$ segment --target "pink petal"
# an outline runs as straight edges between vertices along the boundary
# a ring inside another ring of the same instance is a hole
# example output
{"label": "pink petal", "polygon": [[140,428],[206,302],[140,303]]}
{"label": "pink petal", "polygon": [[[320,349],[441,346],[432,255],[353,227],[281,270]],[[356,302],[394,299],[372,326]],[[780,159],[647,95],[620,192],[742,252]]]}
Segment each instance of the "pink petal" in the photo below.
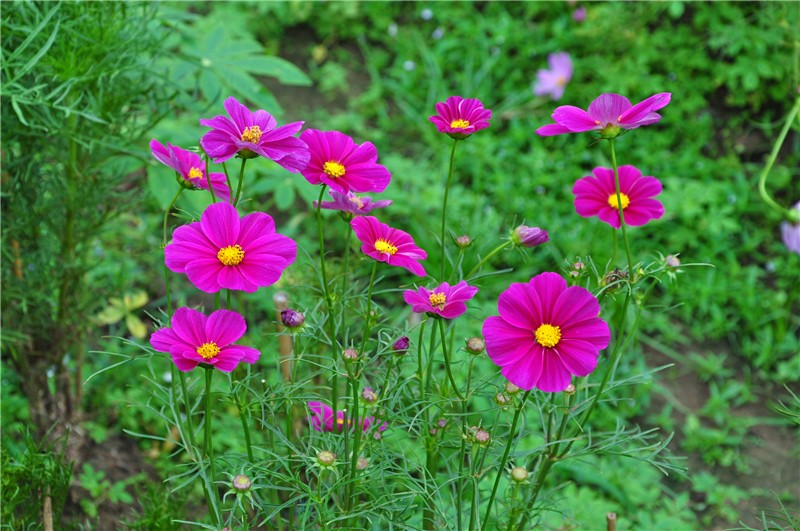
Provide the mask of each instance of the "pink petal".
{"label": "pink petal", "polygon": [[575,106],[560,106],[553,112],[552,117],[557,124],[567,128],[572,132],[582,132],[596,129],[600,127],[595,118],[585,111]]}
{"label": "pink petal", "polygon": [[545,349],[538,345],[533,345],[525,356],[520,357],[508,365],[502,367],[502,373],[505,378],[512,383],[525,390],[530,390],[537,386],[537,382],[541,379],[543,370],[544,359],[547,354]]}
{"label": "pink petal", "polygon": [[547,124],[549,125],[541,126],[534,132],[540,136],[553,136],[563,134],[568,134],[573,132],[572,130],[562,125],[558,124]]}
{"label": "pink petal", "polygon": [[602,127],[609,123],[613,124],[617,124],[620,116],[632,106],[629,100],[621,95],[610,93],[604,93],[597,97],[590,105],[588,109],[588,113],[592,119],[598,121]]}
{"label": "pink petal", "polygon": [[597,317],[600,312],[600,305],[596,298],[586,289],[578,286],[573,286],[568,288],[559,295],[553,308],[553,316],[554,324],[558,326],[563,326],[571,322],[582,321]]}
{"label": "pink petal", "polygon": [[215,256],[212,258],[207,258],[194,260],[186,265],[184,272],[195,287],[207,293],[217,293],[221,288],[217,280],[219,272],[224,266]]}
{"label": "pink petal", "polygon": [[648,115],[666,106],[671,101],[671,93],[660,93],[649,97],[622,113],[619,119],[619,124],[635,124],[640,121],[646,119]]}
{"label": "pink petal", "polygon": [[572,376],[559,357],[553,352],[547,352],[543,357],[543,363],[541,375],[536,385],[537,388],[545,392],[559,392],[564,391],[571,382]]}
{"label": "pink petal", "polygon": [[592,344],[596,350],[601,350],[607,347],[610,341],[610,330],[608,325],[602,318],[597,317],[584,321],[571,323],[561,326],[562,337],[561,342],[567,342],[577,340]]}
{"label": "pink petal", "polygon": [[529,354],[531,348],[536,345],[533,330],[517,327],[507,322],[502,317],[492,316],[485,320],[482,329],[482,333],[486,343],[487,354],[497,365],[502,366],[508,365]]}
{"label": "pink petal", "polygon": [[183,344],[188,345],[194,350],[208,340],[205,334],[205,325],[207,318],[202,312],[188,307],[180,307],[175,312],[171,321],[171,326],[173,331]]}
{"label": "pink petal", "polygon": [[235,208],[229,203],[222,202],[210,205],[202,214],[200,223],[204,234],[208,237],[210,241],[220,249],[238,243],[238,239],[240,227],[240,220],[239,215]]}
{"label": "pink petal", "polygon": [[579,376],[586,376],[597,368],[599,351],[590,343],[579,340],[568,340],[566,341],[562,339],[553,350],[558,355],[561,362],[564,366],[572,375]]}
{"label": "pink petal", "polygon": [[540,299],[537,293],[527,284],[517,283],[513,283],[505,291],[501,293],[498,299],[498,310],[501,317],[510,324],[523,329],[534,330],[543,323],[544,313]]}
{"label": "pink petal", "polygon": [[544,321],[540,321],[537,325],[544,323],[549,324],[553,324],[553,308],[560,294],[567,289],[567,283],[558,273],[546,272],[538,275],[532,278],[528,284],[532,286],[541,302],[541,317]]}
{"label": "pink petal", "polygon": [[230,345],[243,336],[246,331],[246,326],[245,319],[237,312],[222,309],[213,312],[208,318],[206,322],[205,329],[206,336],[209,341],[213,341],[220,347]]}

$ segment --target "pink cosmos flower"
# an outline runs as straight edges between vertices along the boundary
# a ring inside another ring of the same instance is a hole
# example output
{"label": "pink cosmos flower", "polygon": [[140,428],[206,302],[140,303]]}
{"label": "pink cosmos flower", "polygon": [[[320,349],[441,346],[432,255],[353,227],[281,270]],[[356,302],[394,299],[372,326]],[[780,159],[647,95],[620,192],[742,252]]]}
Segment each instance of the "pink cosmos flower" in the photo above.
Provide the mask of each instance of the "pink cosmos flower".
{"label": "pink cosmos flower", "polygon": [[412,306],[412,310],[417,313],[427,313],[447,319],[452,319],[465,313],[467,308],[464,302],[473,298],[479,288],[469,286],[466,281],[462,281],[451,287],[446,281],[431,291],[421,286],[417,291],[411,290],[404,291],[404,299],[406,303]]}
{"label": "pink cosmos flower", "polygon": [[[363,196],[359,197],[351,192],[344,194],[330,189],[329,194],[335,201],[323,201],[320,208],[335,210],[354,215],[364,215],[377,208],[382,208],[392,204],[393,200],[382,200],[374,201],[369,197]],[[312,206],[317,207],[317,201],[314,201]]]}
{"label": "pink cosmos flower", "polygon": [[[655,177],[649,176],[643,177],[641,171],[630,165],[623,165],[618,168],[620,184],[620,196],[626,225],[641,226],[653,219],[660,219],[664,213],[664,208],[661,202],[653,198],[662,192],[662,185]],[[613,169],[598,167],[592,170],[593,176],[586,176],[576,181],[572,190],[575,197],[575,208],[578,214],[584,217],[596,216],[602,221],[617,229],[621,227]]]}
{"label": "pink cosmos flower", "polygon": [[200,119],[200,125],[212,128],[200,140],[201,145],[206,153],[217,163],[224,162],[237,154],[242,158],[252,158],[260,156],[271,159],[290,172],[298,173],[308,164],[310,156],[306,143],[292,136],[300,130],[304,122],[296,122],[277,127],[277,122],[269,113],[263,110],[252,112],[232,96],[224,101],[224,107],[230,117],[218,116],[211,119]]}
{"label": "pink cosmos flower", "polygon": [[265,213],[255,212],[240,218],[235,208],[230,203],[216,203],[209,206],[203,213],[200,221],[179,227],[174,233],[172,243],[165,247],[165,263],[171,271],[186,274],[191,282],[199,289],[208,293],[215,293],[223,288],[254,293],[260,286],[269,286],[279,279],[284,269],[294,262],[296,255],[296,244],[292,239],[276,233],[273,219]]}
{"label": "pink cosmos flower", "polygon": [[379,193],[385,190],[391,179],[391,174],[385,167],[377,163],[378,155],[375,146],[368,141],[357,145],[349,136],[337,131],[322,131],[310,129],[303,132],[299,138],[310,148],[310,162],[300,173],[312,184],[326,184],[334,190],[343,194],[350,192],[363,193],[370,192]]}
{"label": "pink cosmos flower", "polygon": [[208,364],[224,372],[230,372],[235,369],[240,361],[253,364],[260,358],[260,352],[254,348],[233,344],[246,333],[245,319],[237,312],[226,310],[217,310],[208,317],[199,311],[186,307],[177,308],[171,320],[171,327],[162,328],[153,333],[150,340],[151,345],[157,352],[169,352],[179,371],[190,371],[200,364]]}
{"label": "pink cosmos flower", "polygon": [[660,93],[649,97],[636,105],[632,105],[628,99],[617,94],[605,93],[599,96],[589,105],[588,112],[573,106],[561,106],[556,108],[552,115],[553,120],[557,123],[543,126],[537,129],[536,133],[541,136],[548,136],[596,130],[601,132],[602,138],[612,138],[618,136],[623,128],[628,130],[655,123],[662,118],[656,111],[666,106],[671,101],[671,93]]}
{"label": "pink cosmos flower", "polygon": [[451,96],[444,102],[437,103],[435,107],[438,114],[429,117],[430,121],[436,125],[438,131],[447,134],[455,139],[464,139],[479,130],[489,127],[492,114],[491,110],[484,108],[480,100],[472,98],[465,99],[459,96]]}
{"label": "pink cosmos flower", "polygon": [[587,10],[585,6],[580,6],[574,10],[572,14],[572,17],[575,22],[584,22],[586,18],[587,14]]}
{"label": "pink cosmos flower", "polygon": [[606,348],[610,340],[610,332],[607,323],[598,317],[600,306],[596,298],[587,290],[579,286],[567,287],[567,282],[556,273],[543,273],[534,277],[527,283],[514,283],[500,295],[498,302],[499,316],[491,316],[485,320],[482,329],[488,355],[496,365],[500,366],[506,379],[520,388],[528,390],[536,388],[546,392],[560,392],[567,388],[573,376],[586,376],[596,368],[600,349]]}
{"label": "pink cosmos flower", "polygon": [[[320,432],[334,432],[334,421],[332,408],[321,402],[316,401],[312,401],[307,404],[309,409],[312,414],[309,418],[313,429]],[[376,419],[372,416],[368,416],[361,419],[362,431],[367,432],[373,426],[377,424]],[[344,416],[344,411],[338,410],[336,416],[335,431],[342,432],[345,423]],[[384,422],[377,427],[378,432],[382,432],[387,429],[388,423]],[[348,427],[352,422],[348,420]]]}
{"label": "pink cosmos flower", "polygon": [[549,70],[545,69],[538,70],[537,77],[533,90],[536,96],[542,96],[549,95],[554,100],[559,100],[563,95],[565,87],[570,80],[573,74],[573,65],[569,54],[565,52],[560,52],[549,54],[548,59]]}
{"label": "pink cosmos flower", "polygon": [[174,170],[179,174],[185,184],[197,189],[209,190],[208,182],[210,177],[211,184],[215,197],[230,202],[230,194],[225,175],[221,173],[212,173],[207,178],[206,173],[206,165],[199,155],[168,143],[166,147],[153,138],[150,143],[151,152],[156,159]]}
{"label": "pink cosmos flower", "polygon": [[[789,251],[800,254],[800,222],[794,223],[790,221],[783,221],[780,226],[781,228],[782,241]],[[800,201],[794,205],[793,209],[800,212]]]}
{"label": "pink cosmos flower", "polygon": [[418,261],[427,259],[427,253],[417,246],[409,234],[401,230],[392,228],[371,216],[358,216],[351,221],[351,226],[358,238],[362,243],[361,251],[373,259],[395,266],[401,267],[418,276],[422,277],[426,275],[425,269]]}

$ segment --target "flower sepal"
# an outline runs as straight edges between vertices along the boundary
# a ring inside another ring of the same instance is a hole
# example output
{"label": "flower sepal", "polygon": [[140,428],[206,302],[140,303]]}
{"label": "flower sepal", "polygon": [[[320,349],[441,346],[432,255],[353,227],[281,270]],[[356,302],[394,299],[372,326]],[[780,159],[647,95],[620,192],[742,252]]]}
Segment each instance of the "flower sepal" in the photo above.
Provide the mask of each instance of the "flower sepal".
{"label": "flower sepal", "polygon": [[251,150],[246,148],[238,151],[236,155],[236,158],[245,159],[250,159],[259,157],[259,154],[258,154]]}

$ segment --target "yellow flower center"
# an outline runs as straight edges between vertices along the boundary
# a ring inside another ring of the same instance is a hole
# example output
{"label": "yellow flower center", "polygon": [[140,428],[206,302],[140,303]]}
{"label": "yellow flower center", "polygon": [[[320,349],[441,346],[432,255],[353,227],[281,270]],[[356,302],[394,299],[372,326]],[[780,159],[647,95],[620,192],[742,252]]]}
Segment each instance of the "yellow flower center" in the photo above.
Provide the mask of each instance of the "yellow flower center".
{"label": "yellow flower center", "polygon": [[341,164],[337,162],[333,161],[329,161],[324,163],[323,168],[323,172],[334,178],[338,178],[344,176],[345,172],[345,167]]}
{"label": "yellow flower center", "polygon": [[198,347],[196,352],[205,359],[210,359],[214,357],[219,354],[220,350],[216,343],[212,342],[202,344],[200,347]]}
{"label": "yellow flower center", "polygon": [[364,204],[364,203],[363,199],[356,196],[352,196],[349,198],[349,202],[354,205],[359,209],[363,208]]}
{"label": "yellow flower center", "polygon": [[217,255],[219,261],[226,266],[234,266],[240,264],[244,257],[244,249],[239,245],[237,244],[232,246],[228,246],[220,249]]}
{"label": "yellow flower center", "polygon": [[[610,195],[608,199],[608,203],[612,208],[617,209],[619,208],[619,202],[618,204],[616,193]],[[629,197],[625,193],[620,193],[620,197],[623,210],[628,207],[630,203]]]}
{"label": "yellow flower center", "polygon": [[252,126],[246,127],[242,133],[241,138],[242,141],[252,143],[259,143],[262,133],[261,128],[257,125]]}
{"label": "yellow flower center", "polygon": [[188,175],[188,179],[198,179],[203,177],[202,171],[198,168],[194,167],[192,167],[189,172]]}
{"label": "yellow flower center", "polygon": [[561,86],[565,86],[567,82],[567,81],[566,77],[562,75],[563,76],[558,76],[556,79],[556,85]]}
{"label": "yellow flower center", "polygon": [[559,342],[561,338],[561,334],[560,327],[547,324],[542,324],[535,330],[535,338],[538,343],[543,346],[549,348],[555,347]]}
{"label": "yellow flower center", "polygon": [[443,310],[446,302],[446,295],[443,293],[432,293],[429,297],[430,304],[434,307],[440,310]]}
{"label": "yellow flower center", "polygon": [[470,126],[470,122],[466,120],[462,119],[456,119],[451,122],[451,127],[461,129],[466,128]]}
{"label": "yellow flower center", "polygon": [[381,253],[386,253],[390,255],[394,255],[398,250],[395,246],[383,239],[380,239],[375,242],[374,246],[377,251]]}

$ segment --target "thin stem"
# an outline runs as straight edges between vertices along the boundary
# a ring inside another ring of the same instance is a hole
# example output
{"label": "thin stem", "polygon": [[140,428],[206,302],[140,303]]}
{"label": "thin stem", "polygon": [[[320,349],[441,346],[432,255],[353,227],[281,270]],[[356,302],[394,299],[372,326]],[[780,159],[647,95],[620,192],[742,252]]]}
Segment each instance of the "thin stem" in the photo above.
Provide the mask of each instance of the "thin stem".
{"label": "thin stem", "polygon": [[471,279],[474,274],[478,272],[483,265],[492,257],[507,247],[513,244],[512,240],[508,240],[501,244],[484,257],[481,261],[477,264],[472,269],[464,278],[468,280]]}
{"label": "thin stem", "polygon": [[226,178],[226,182],[229,190],[229,193],[233,193],[233,188],[229,173],[225,162],[222,162],[221,164]]}
{"label": "thin stem", "polygon": [[337,366],[338,356],[336,350],[335,327],[333,320],[333,301],[329,290],[325,260],[325,252],[323,228],[321,210],[322,200],[328,185],[323,185],[320,190],[316,211],[317,215],[318,235],[320,254],[320,271],[322,279],[322,286],[328,314],[327,320],[331,344],[332,369],[331,402],[333,419],[337,419],[338,397],[338,370]]}
{"label": "thin stem", "polygon": [[242,194],[244,178],[244,172],[247,159],[243,158],[241,163],[239,177],[235,199],[233,205],[234,207],[237,206]]}
{"label": "thin stem", "polygon": [[621,197],[619,174],[616,159],[614,143],[614,138],[608,140],[609,141],[612,165],[615,179],[615,190],[618,210],[623,237],[628,263],[629,278],[632,280],[634,275],[633,262],[629,241],[627,234],[627,228],[624,216],[624,209]]}
{"label": "thin stem", "polygon": [[[459,470],[457,482],[457,529],[461,529],[463,490],[463,472],[464,462],[466,458],[466,438],[464,437],[467,427],[467,401],[471,384],[471,379],[474,357],[470,357],[468,369],[467,383],[464,395],[464,399],[461,402],[461,445],[459,453]],[[473,495],[472,506],[474,512],[475,499]]]}
{"label": "thin stem", "polygon": [[781,206],[772,199],[766,189],[766,182],[767,178],[783,144],[790,128],[794,120],[800,111],[800,97],[798,97],[794,105],[789,113],[782,129],[771,152],[766,165],[760,176],[758,185],[759,193],[764,201],[772,208],[785,215],[788,210]]}
{"label": "thin stem", "polygon": [[186,410],[186,415],[187,429],[189,437],[189,441],[194,451],[196,447],[196,443],[194,430],[192,420],[191,408],[189,398],[186,381],[185,372],[179,371],[179,378]]}
{"label": "thin stem", "polygon": [[419,338],[417,343],[418,365],[418,375],[420,390],[419,389],[420,394],[419,399],[423,401],[425,397],[424,380],[423,348],[423,334],[425,326],[427,319],[421,322],[419,332]]}
{"label": "thin stem", "polygon": [[455,153],[458,140],[454,139],[451,151],[450,158],[448,176],[444,192],[443,200],[441,230],[441,247],[442,251],[441,260],[441,275],[440,280],[445,282],[446,258],[446,242],[445,238],[446,230],[446,216],[449,191],[453,173]]}
{"label": "thin stem", "polygon": [[170,213],[178,198],[184,190],[183,187],[180,187],[167,208],[164,215],[163,222],[163,232],[162,247],[166,247],[167,243],[167,224],[169,213]]}
{"label": "thin stem", "polygon": [[[234,392],[234,399],[235,399],[241,421],[245,439],[247,453],[249,461],[251,464],[255,462],[253,452],[248,420],[249,416],[249,409],[242,399]],[[248,373],[250,369],[248,365]]]}
{"label": "thin stem", "polygon": [[502,478],[509,454],[515,438],[516,428],[519,418],[521,412],[531,391],[526,391],[516,409],[513,419],[504,453],[499,465],[498,471],[488,503],[481,529],[485,530],[487,527],[492,507],[499,485],[501,478]]}
{"label": "thin stem", "polygon": [[[214,369],[210,367],[205,369],[205,415],[204,420],[205,424],[204,453],[208,458],[210,471],[209,480],[210,487],[212,491],[209,495],[215,500],[217,499],[215,484],[215,479],[216,475],[213,448],[211,420],[211,384]],[[222,522],[219,514],[215,514],[218,523]]]}
{"label": "thin stem", "polygon": [[439,322],[439,327],[442,340],[441,344],[445,363],[446,372],[451,385],[456,395],[461,402],[464,402],[464,398],[461,394],[455,382],[451,369],[451,362],[448,353],[446,332],[443,318],[436,318]]}
{"label": "thin stem", "polygon": [[216,195],[213,188],[210,176],[210,172],[208,170],[208,156],[203,151],[203,156],[205,164],[205,170],[207,183],[209,188],[208,189],[212,197],[212,203],[216,203],[217,201]]}

